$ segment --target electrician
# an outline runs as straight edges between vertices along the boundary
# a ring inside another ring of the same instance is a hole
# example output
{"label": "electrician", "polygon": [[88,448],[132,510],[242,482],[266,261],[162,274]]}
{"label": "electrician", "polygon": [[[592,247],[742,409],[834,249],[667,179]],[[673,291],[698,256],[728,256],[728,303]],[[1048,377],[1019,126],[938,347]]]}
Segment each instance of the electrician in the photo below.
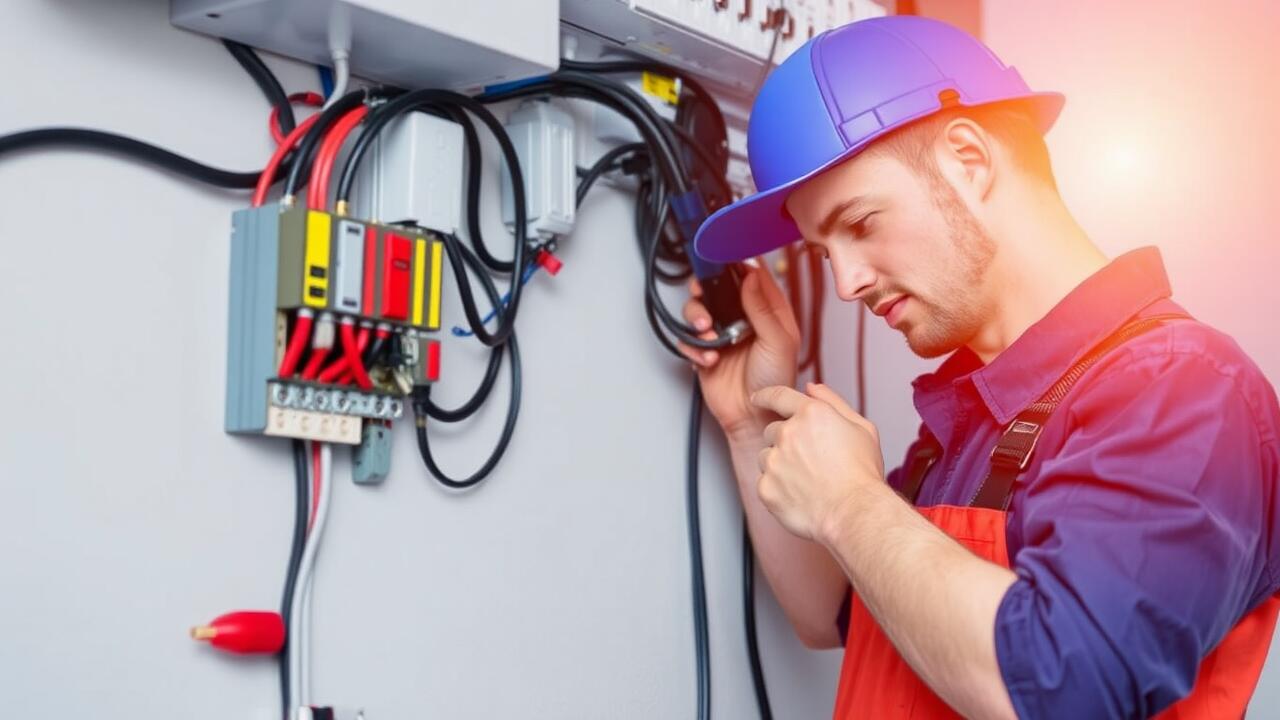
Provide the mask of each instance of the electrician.
{"label": "electrician", "polygon": [[[1232,339],[1188,317],[1174,302],[1158,250],[1142,248],[1108,262],[1077,225],[1059,197],[1042,137],[1064,104],[1061,94],[1034,92],[977,40],[943,23],[912,16],[859,21],[814,38],[773,71],[754,103],[748,131],[749,161],[760,192],[709,217],[696,235],[697,254],[722,264],[755,256],[800,238],[827,258],[840,300],[861,300],[925,358],[949,355],[937,370],[914,381],[914,404],[924,422],[903,466],[885,476],[876,428],[824,385],[794,390],[799,333],[792,310],[766,270],[752,270],[741,289],[755,341],[724,353],[682,348],[698,369],[707,404],[725,432],[761,569],[802,642],[811,647],[845,646],[834,717],[1196,718],[1242,717],[1261,671],[1280,607],[1278,404],[1274,390]],[[684,317],[701,331],[712,327],[695,283]]]}

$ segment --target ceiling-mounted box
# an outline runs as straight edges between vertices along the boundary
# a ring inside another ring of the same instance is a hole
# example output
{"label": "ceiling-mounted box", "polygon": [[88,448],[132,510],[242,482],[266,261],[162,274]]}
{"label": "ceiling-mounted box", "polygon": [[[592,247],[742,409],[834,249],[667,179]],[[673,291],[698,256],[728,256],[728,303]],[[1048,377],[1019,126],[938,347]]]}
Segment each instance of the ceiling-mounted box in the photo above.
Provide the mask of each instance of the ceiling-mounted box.
{"label": "ceiling-mounted box", "polygon": [[559,67],[559,0],[469,0],[465,2],[428,2],[421,0],[171,0],[170,16],[175,26],[218,37],[224,37],[310,63],[329,65],[333,45],[349,46],[352,75],[408,88],[435,87],[466,89],[546,74]]}

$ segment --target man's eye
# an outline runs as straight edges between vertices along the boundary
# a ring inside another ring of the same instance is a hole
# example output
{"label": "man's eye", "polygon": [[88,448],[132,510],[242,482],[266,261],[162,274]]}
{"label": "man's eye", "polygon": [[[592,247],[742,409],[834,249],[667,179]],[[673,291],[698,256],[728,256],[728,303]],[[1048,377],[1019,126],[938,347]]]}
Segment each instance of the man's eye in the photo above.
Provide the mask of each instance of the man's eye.
{"label": "man's eye", "polygon": [[870,234],[872,227],[870,221],[874,213],[871,213],[855,221],[848,226],[853,236],[858,239],[865,238]]}

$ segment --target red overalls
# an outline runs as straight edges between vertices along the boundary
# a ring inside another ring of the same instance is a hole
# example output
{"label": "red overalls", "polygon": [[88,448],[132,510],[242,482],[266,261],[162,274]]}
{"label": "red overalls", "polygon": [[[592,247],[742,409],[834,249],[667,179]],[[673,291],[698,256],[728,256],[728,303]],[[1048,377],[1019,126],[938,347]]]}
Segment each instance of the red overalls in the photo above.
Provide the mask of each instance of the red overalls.
{"label": "red overalls", "polygon": [[[1084,372],[1108,352],[1135,335],[1180,316],[1163,315],[1131,322],[1076,364],[1042,398],[1017,416],[993,449],[990,473],[967,507],[943,505],[918,509],[924,517],[979,557],[1009,569],[1010,565],[1006,544],[1007,507],[1017,477],[1026,466],[1045,421]],[[956,718],[960,717],[923,683],[904,661],[855,593],[851,601],[845,652],[835,704],[834,720],[897,718]],[[1280,597],[1272,596],[1239,621],[1212,652],[1202,660],[1192,693],[1156,716],[1166,720],[1213,720],[1242,717],[1261,673],[1280,608]],[[942,452],[936,441],[929,436],[912,447],[902,492],[913,505],[928,470]]]}

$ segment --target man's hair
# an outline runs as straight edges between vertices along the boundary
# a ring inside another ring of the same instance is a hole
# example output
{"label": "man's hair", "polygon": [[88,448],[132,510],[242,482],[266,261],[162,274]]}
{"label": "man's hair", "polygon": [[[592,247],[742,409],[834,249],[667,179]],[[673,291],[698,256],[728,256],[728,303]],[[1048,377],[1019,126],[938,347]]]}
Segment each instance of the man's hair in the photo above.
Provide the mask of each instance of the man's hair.
{"label": "man's hair", "polygon": [[897,158],[913,170],[931,178],[940,175],[931,146],[948,122],[958,117],[969,118],[981,126],[1009,151],[1016,165],[1030,176],[1043,182],[1056,192],[1057,188],[1046,144],[1028,109],[1014,101],[970,107],[950,107],[900,128],[875,141],[867,150]]}

